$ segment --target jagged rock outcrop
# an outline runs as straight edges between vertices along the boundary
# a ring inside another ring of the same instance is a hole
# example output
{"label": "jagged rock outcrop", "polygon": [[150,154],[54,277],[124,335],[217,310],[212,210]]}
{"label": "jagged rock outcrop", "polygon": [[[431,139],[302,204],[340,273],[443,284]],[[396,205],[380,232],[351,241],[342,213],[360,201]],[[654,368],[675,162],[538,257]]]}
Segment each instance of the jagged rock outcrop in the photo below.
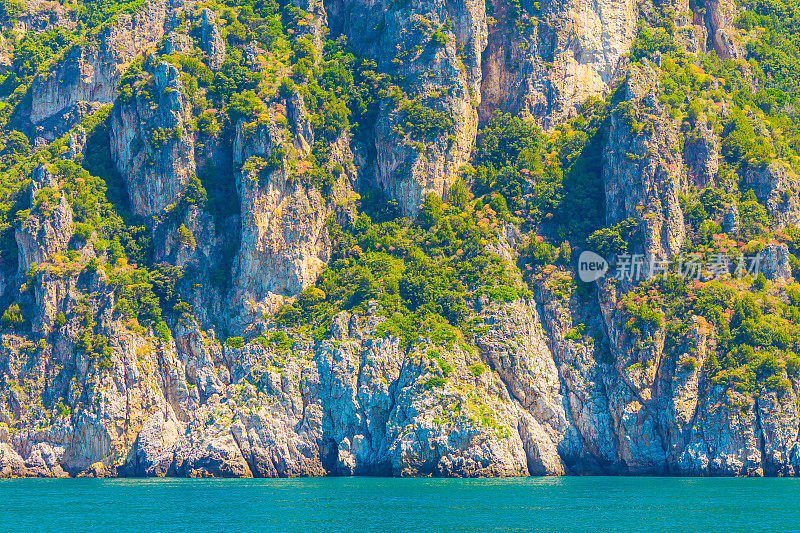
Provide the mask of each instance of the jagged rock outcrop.
{"label": "jagged rock outcrop", "polygon": [[344,1],[329,2],[325,6],[333,33],[344,32],[350,42],[361,54],[375,59],[382,70],[403,81],[401,88],[423,105],[443,114],[452,123],[449,127],[423,133],[401,132],[407,122],[419,121],[409,109],[384,103],[375,128],[374,147],[377,159],[374,170],[375,179],[400,205],[405,212],[414,215],[424,199],[431,192],[442,195],[457,178],[461,168],[468,160],[476,136],[478,120],[477,109],[481,96],[481,53],[486,45],[487,34],[484,1],[458,0],[438,4]]}
{"label": "jagged rock outcrop", "polygon": [[678,198],[686,185],[686,176],[680,154],[676,152],[678,133],[676,125],[667,115],[662,103],[658,99],[658,76],[652,68],[631,66],[624,87],[624,99],[613,109],[607,143],[603,153],[603,178],[606,202],[606,221],[610,226],[629,218],[641,221],[639,226],[644,243],[644,253],[672,255],[680,249],[686,234]]}
{"label": "jagged rock outcrop", "polygon": [[[231,323],[237,331],[252,323],[265,313],[274,310],[288,297],[294,296],[314,282],[324,267],[329,246],[325,222],[330,209],[329,203],[309,180],[303,169],[309,164],[301,160],[309,154],[313,141],[313,132],[300,94],[294,94],[284,111],[290,118],[293,144],[288,142],[287,133],[274,123],[238,124],[233,157],[241,167],[238,180],[241,210],[241,235],[238,252],[233,264],[233,283],[229,305],[232,314]],[[279,110],[272,108],[273,118]]]}
{"label": "jagged rock outcrop", "polygon": [[265,53],[259,42],[254,40],[249,43],[245,52],[245,60],[248,67],[255,71],[261,70],[260,59],[258,57]]}
{"label": "jagged rock outcrop", "polygon": [[152,80],[147,80],[145,90],[139,90],[130,101],[115,107],[110,134],[111,156],[126,184],[133,211],[144,216],[159,215],[166,208],[180,199],[188,179],[195,171],[193,136],[189,123],[191,119],[191,105],[186,95],[178,70],[170,63],[162,62],[156,66]]}
{"label": "jagged rock outcrop", "polygon": [[788,280],[792,278],[792,273],[789,258],[789,252],[786,244],[782,243],[771,242],[764,247],[760,254],[760,261],[759,268],[766,278],[772,280]]}
{"label": "jagged rock outcrop", "polygon": [[55,28],[63,28],[69,30],[74,30],[76,25],[75,19],[70,11],[69,6],[58,2],[53,2],[45,0],[27,0],[22,3],[23,8],[18,16],[15,17],[17,21],[16,30],[21,34],[29,32],[37,32],[46,31]]}
{"label": "jagged rock outcrop", "polygon": [[558,451],[559,446],[564,447],[565,438],[575,439],[578,435],[567,422],[558,374],[554,360],[546,343],[546,336],[534,310],[523,306],[511,306],[489,312],[485,322],[491,326],[488,334],[480,339],[478,345],[505,384],[511,397],[521,405],[520,434],[527,457],[527,469],[532,474],[562,474],[567,471]]}
{"label": "jagged rock outcrop", "polygon": [[190,52],[194,49],[194,44],[190,36],[182,33],[172,32],[166,38],[164,42],[164,52],[167,54],[181,54]]}
{"label": "jagged rock outcrop", "polygon": [[[72,211],[63,193],[58,190],[58,184],[54,177],[44,165],[40,165],[34,173],[31,183],[31,203],[35,207],[15,232],[15,237],[19,251],[19,263],[18,272],[25,273],[35,263],[42,262],[55,253],[60,253],[66,250],[67,245],[73,234],[73,218]],[[38,203],[39,194],[49,197]]]}
{"label": "jagged rock outcrop", "polygon": [[[70,129],[82,119],[92,107],[80,104],[103,104],[113,102],[116,97],[118,84],[128,64],[145,50],[150,48],[164,35],[165,19],[169,6],[167,0],[152,0],[134,15],[122,14],[117,17],[115,23],[102,31],[98,41],[70,47],[53,71],[37,76],[32,85],[29,118],[31,124],[38,125],[48,120],[56,126],[36,132],[51,140]],[[83,112],[73,113],[74,109],[84,109]]]}
{"label": "jagged rock outcrop", "polygon": [[69,132],[67,148],[62,154],[62,158],[71,160],[82,159],[84,154],[87,139],[87,135],[85,130],[82,126],[78,126]]}
{"label": "jagged rock outcrop", "polygon": [[734,236],[738,233],[741,221],[739,211],[735,203],[731,203],[727,208],[723,217],[723,222],[722,227],[723,231],[729,235]]}
{"label": "jagged rock outcrop", "polygon": [[684,141],[683,153],[688,183],[700,190],[712,183],[719,169],[719,143],[715,135],[708,128],[706,122],[702,121],[696,128],[689,133]]}
{"label": "jagged rock outcrop", "polygon": [[764,166],[748,169],[745,175],[745,183],[750,186],[758,199],[765,207],[773,222],[779,225],[796,224],[800,219],[800,197],[798,197],[798,188],[800,184],[796,175],[787,165],[780,161],[772,161]]}
{"label": "jagged rock outcrop", "polygon": [[544,1],[539,5],[524,2],[518,12],[512,9],[510,3],[503,1],[492,2],[497,23],[493,26],[483,60],[483,76],[486,81],[482,86],[480,113],[484,120],[496,110],[535,117],[547,130],[576,114],[576,109],[589,96],[604,96],[620,75],[625,64],[625,57],[635,36],[638,15],[636,3],[628,0],[616,0],[608,2],[587,3],[578,1]]}
{"label": "jagged rock outcrop", "polygon": [[201,44],[209,59],[209,67],[213,70],[218,70],[224,61],[226,52],[224,39],[223,41],[219,28],[216,23],[216,15],[209,9],[204,9],[201,13]]}
{"label": "jagged rock outcrop", "polygon": [[730,0],[713,0],[704,5],[705,9],[705,20],[709,35],[713,40],[713,47],[720,59],[738,59],[744,57],[734,24],[739,14],[739,9],[736,3]]}

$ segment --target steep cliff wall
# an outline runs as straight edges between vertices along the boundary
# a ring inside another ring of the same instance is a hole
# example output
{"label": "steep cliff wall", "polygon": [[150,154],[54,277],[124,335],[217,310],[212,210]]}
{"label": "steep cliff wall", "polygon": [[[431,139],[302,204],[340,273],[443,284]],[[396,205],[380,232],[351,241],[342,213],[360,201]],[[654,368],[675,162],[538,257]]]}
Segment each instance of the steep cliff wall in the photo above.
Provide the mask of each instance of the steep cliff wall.
{"label": "steep cliff wall", "polygon": [[638,11],[636,3],[626,0],[593,3],[552,1],[542,2],[493,2],[494,20],[482,63],[484,81],[479,112],[484,120],[496,110],[534,117],[548,130],[575,114],[577,107],[589,96],[606,95],[625,68],[625,57],[636,34]]}
{"label": "steep cliff wall", "polygon": [[[238,183],[241,206],[241,239],[238,253],[233,264],[233,283],[229,306],[231,316],[230,320],[236,330],[243,330],[266,313],[275,311],[287,297],[294,296],[313,283],[324,267],[329,245],[325,223],[331,207],[315,187],[307,183],[291,169],[299,160],[306,157],[314,140],[302,97],[295,93],[288,101],[287,111],[292,119],[290,132],[284,132],[273,123],[257,125],[255,131],[247,132],[245,124],[239,123],[234,144],[234,162],[241,166]],[[294,137],[294,155],[290,156],[284,147],[288,143],[287,134]]]}
{"label": "steep cliff wall", "polygon": [[147,3],[143,9],[134,15],[121,14],[111,24],[99,29],[98,40],[72,46],[53,70],[36,78],[30,88],[31,96],[29,119],[36,133],[49,141],[57,138],[80,121],[94,105],[112,103],[116,97],[117,87],[125,70],[130,62],[144,51],[153,47],[164,34],[169,12],[177,7],[164,0],[157,0]]}
{"label": "steep cliff wall", "polygon": [[444,114],[449,125],[434,131],[416,133],[402,130],[409,120],[409,106],[383,105],[374,130],[374,148],[377,159],[373,179],[395,199],[407,214],[414,215],[429,192],[442,196],[456,179],[462,166],[468,161],[477,130],[477,107],[480,102],[482,74],[480,67],[487,40],[484,2],[467,0],[429,3],[413,1],[401,4],[393,2],[326,2],[332,31],[346,35],[353,47],[363,55],[375,59],[380,69],[393,77],[408,98]]}
{"label": "steep cliff wall", "polygon": [[179,72],[175,67],[163,61],[156,67],[152,78],[139,80],[144,83],[137,86],[137,92],[129,102],[120,102],[112,119],[110,137],[111,155],[121,176],[125,180],[132,209],[136,214],[146,216],[159,215],[166,208],[179,200],[189,177],[196,171],[193,144],[194,139],[189,123],[191,116],[191,106],[186,96]]}
{"label": "steep cliff wall", "polygon": [[[123,476],[279,477],[337,475],[509,476],[583,474],[796,475],[800,466],[800,360],[794,333],[800,331],[800,287],[794,284],[799,250],[796,132],[788,100],[770,100],[769,82],[745,58],[748,36],[733,24],[740,9],[729,3],[547,2],[299,1],[281,7],[152,2],[107,19],[97,31],[83,31],[60,4],[46,23],[37,3],[20,16],[26,32],[38,35],[60,26],[80,37],[9,96],[9,116],[27,118],[39,141],[5,129],[1,152],[0,477]],[[680,273],[656,279],[578,281],[574,261],[583,248],[607,254],[657,254]],[[26,52],[17,42],[4,68],[17,69]],[[744,256],[758,259],[761,275],[745,275]]]}

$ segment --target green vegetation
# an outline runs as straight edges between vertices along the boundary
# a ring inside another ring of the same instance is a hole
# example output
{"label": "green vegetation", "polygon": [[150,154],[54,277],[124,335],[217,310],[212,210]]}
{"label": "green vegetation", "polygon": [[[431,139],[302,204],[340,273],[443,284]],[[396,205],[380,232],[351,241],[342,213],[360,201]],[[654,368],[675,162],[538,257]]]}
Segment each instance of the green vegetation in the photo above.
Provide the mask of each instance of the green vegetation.
{"label": "green vegetation", "polygon": [[511,301],[517,296],[499,258],[486,251],[486,243],[494,237],[494,229],[499,221],[492,215],[493,222],[489,221],[487,211],[469,206],[464,210],[446,203],[432,194],[426,199],[416,223],[410,225],[402,218],[375,224],[365,212],[343,226],[331,218],[329,225],[333,246],[329,266],[319,279],[316,287],[303,290],[296,303],[282,307],[277,316],[278,321],[287,325],[311,324],[325,332],[332,316],[340,310],[364,311],[371,300],[377,301],[379,312],[388,318],[380,330],[400,336],[405,347],[417,341],[419,335],[427,336],[438,343],[450,344],[462,337],[457,328],[464,326],[478,297],[486,290],[494,300]]}
{"label": "green vegetation", "polygon": [[428,379],[425,383],[425,388],[429,389],[438,388],[444,387],[446,383],[446,378],[439,376],[435,376]]}
{"label": "green vegetation", "polygon": [[[477,316],[483,306],[516,302],[532,294],[492,251],[509,223],[523,229],[518,264],[525,280],[567,302],[574,292],[586,300],[592,286],[575,284],[569,275],[575,255],[588,248],[606,257],[642,251],[641,221],[653,215],[606,224],[603,160],[612,121],[631,139],[631,163],[648,156],[634,149],[655,132],[653,120],[665,111],[680,129],[678,150],[703,141],[708,130],[719,136],[720,169],[713,180],[681,189],[680,203],[687,232],[682,252],[700,254],[706,265],[716,253],[758,251],[773,239],[787,242],[793,254],[800,254],[800,229],[793,226],[777,232],[755,182],[775,164],[800,173],[800,131],[797,126],[800,6],[784,0],[748,0],[736,25],[757,37],[747,42],[747,60],[721,60],[714,54],[686,54],[679,43],[674,13],[658,6],[643,13],[630,59],[656,71],[662,87],[645,109],[625,101],[624,86],[603,99],[588,98],[571,118],[546,134],[534,121],[498,112],[481,124],[472,158],[447,192],[427,195],[415,221],[402,216],[398,204],[365,180],[359,197],[341,201],[327,223],[331,243],[330,260],[315,284],[270,317],[284,329],[252,339],[274,354],[291,354],[294,333],[325,340],[335,314],[343,310],[379,316],[378,335],[396,335],[403,350],[424,344],[471,349],[472,336],[488,329]],[[21,332],[28,330],[37,275],[77,275],[87,294],[79,314],[58,313],[53,325],[68,330],[83,319],[78,346],[96,359],[99,369],[114,368],[108,339],[96,332],[89,282],[107,284],[114,292],[114,316],[136,331],[148,328],[168,343],[171,326],[194,319],[188,292],[209,283],[224,294],[239,243],[230,238],[210,274],[157,261],[152,239],[167,231],[182,250],[202,248],[198,226],[182,218],[195,207],[212,215],[218,235],[235,234],[240,214],[236,170],[226,158],[236,135],[245,144],[268,134],[287,142],[248,162],[260,186],[267,186],[272,172],[285,171],[290,183],[315,188],[329,201],[337,181],[354,163],[331,158],[332,145],[348,135],[372,157],[375,121],[380,110],[388,116],[398,140],[424,153],[428,142],[452,142],[456,124],[451,110],[442,103],[453,87],[416,93],[402,78],[380,73],[377,62],[357,57],[343,36],[316,47],[308,29],[315,16],[287,2],[246,1],[202,4],[215,12],[226,47],[225,61],[213,71],[207,56],[196,49],[167,54],[164,42],[132,62],[121,79],[117,101],[82,120],[87,136],[85,156],[66,160],[67,135],[38,150],[22,132],[6,129],[0,148],[0,266],[10,276],[18,262],[14,231],[32,216],[52,220],[63,197],[74,213],[75,234],[67,250],[30,269],[19,291],[3,302],[2,327]],[[707,329],[716,344],[704,367],[712,382],[752,393],[761,385],[785,390],[781,372],[800,375],[798,286],[776,286],[761,276],[732,281],[688,283],[672,277],[621,289],[617,308],[625,338],[636,344],[662,333],[678,367],[694,372],[700,363],[689,340],[694,328]],[[149,122],[145,134],[131,142],[130,150],[149,158],[194,134],[197,173],[189,178],[184,195],[159,216],[146,220],[133,216],[124,184],[111,157],[111,120],[124,110],[149,108],[166,95],[157,93],[154,75],[161,60],[176,67],[191,112],[181,127]],[[143,1],[90,0],[70,7],[78,28],[7,35],[14,52],[12,69],[0,76],[0,114],[4,124],[29,102],[33,77],[53,67],[74,46],[88,42],[120,14],[136,13]],[[541,14],[539,5],[514,1],[503,16],[521,34],[530,35]],[[453,28],[420,21],[421,44],[414,52],[431,53],[450,43]],[[301,98],[315,141],[307,154],[289,126]],[[432,347],[428,389],[442,388],[456,370]],[[40,166],[58,182],[29,196],[30,175]],[[175,21],[197,44],[201,30],[197,12]],[[16,0],[0,1],[0,17],[7,21],[20,16],[25,6]],[[574,343],[590,343],[594,332],[581,323],[565,334]],[[733,205],[740,213],[737,233],[723,234],[724,218]],[[221,332],[226,347],[240,350],[251,340]],[[488,369],[480,362],[467,367],[471,377],[480,378]],[[410,52],[401,50],[394,63],[409,60]],[[81,252],[88,246],[96,253],[90,261]],[[255,40],[260,46],[253,55],[246,48]],[[800,259],[792,258],[794,272],[800,273]],[[649,62],[658,51],[660,63]]]}
{"label": "green vegetation", "polygon": [[537,125],[509,115],[495,114],[479,132],[473,165],[469,171],[475,195],[484,195],[483,201],[505,219],[521,223],[525,228],[542,230],[549,229],[556,238],[561,240],[570,236],[580,241],[602,225],[604,200],[601,175],[600,152],[607,127],[608,106],[591,99],[584,104],[578,117],[560,126],[552,136],[546,137]]}
{"label": "green vegetation", "polygon": [[401,106],[401,111],[403,115],[403,122],[404,128],[408,130],[412,137],[419,140],[426,140],[431,138],[438,134],[445,133],[454,125],[451,118],[444,112],[435,110],[427,105],[419,98],[404,101]]}
{"label": "green vegetation", "polygon": [[626,332],[636,337],[649,336],[662,327],[666,334],[665,353],[675,356],[696,350],[690,330],[696,330],[715,339],[716,349],[709,354],[705,368],[712,382],[732,387],[741,392],[754,393],[764,386],[781,392],[789,388],[781,376],[785,367],[796,373],[797,353],[800,349],[800,286],[793,285],[780,289],[769,287],[766,280],[736,282],[731,281],[687,282],[681,278],[670,277],[665,279],[659,278],[643,284],[627,295],[620,304],[622,310],[629,317],[625,325]]}
{"label": "green vegetation", "polygon": [[472,376],[476,378],[480,378],[486,370],[486,366],[480,363],[476,363],[469,366],[468,370]]}
{"label": "green vegetation", "polygon": [[241,349],[244,345],[244,339],[241,337],[228,337],[225,341],[225,346],[231,348],[236,349]]}

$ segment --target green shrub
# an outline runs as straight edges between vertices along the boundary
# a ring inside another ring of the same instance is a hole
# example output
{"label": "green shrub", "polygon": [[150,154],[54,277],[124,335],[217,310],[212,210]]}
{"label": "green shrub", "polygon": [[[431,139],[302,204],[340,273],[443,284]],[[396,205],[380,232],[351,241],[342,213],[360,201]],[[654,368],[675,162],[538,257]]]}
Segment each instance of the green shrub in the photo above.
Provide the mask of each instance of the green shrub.
{"label": "green shrub", "polygon": [[288,99],[292,96],[294,89],[294,84],[292,80],[288,78],[283,78],[279,85],[279,96],[284,99]]}
{"label": "green shrub", "polygon": [[631,48],[630,54],[635,60],[640,61],[644,58],[652,56],[657,51],[664,53],[669,53],[677,50],[677,46],[671,34],[667,32],[664,28],[650,28],[640,23],[638,34]]}
{"label": "green shrub", "polygon": [[428,379],[425,383],[424,387],[428,389],[439,388],[444,387],[446,383],[446,378],[439,376],[435,376]]}
{"label": "green shrub", "polygon": [[454,371],[453,366],[448,363],[441,355],[441,353],[437,350],[428,350],[428,356],[435,360],[439,367],[445,377],[447,377]]}
{"label": "green shrub", "polygon": [[27,6],[22,0],[2,0],[0,3],[0,17],[5,20],[9,20],[16,19],[26,11]]}
{"label": "green shrub", "polygon": [[624,307],[629,317],[625,324],[625,331],[634,336],[639,337],[645,332],[652,332],[663,325],[663,315],[658,311],[649,307],[647,303],[636,303],[629,300]]}
{"label": "green shrub", "polygon": [[228,337],[225,341],[225,346],[231,348],[236,349],[241,349],[244,345],[244,339],[241,337]]}
{"label": "green shrub", "polygon": [[79,222],[74,224],[74,234],[75,238],[83,242],[88,242],[90,239],[94,229],[91,224],[81,223]]}
{"label": "green shrub", "polygon": [[459,179],[452,185],[450,187],[448,191],[447,198],[448,202],[456,208],[462,210],[466,208],[470,199],[470,195],[463,180]]}
{"label": "green shrub", "polygon": [[605,228],[596,231],[589,236],[586,241],[586,248],[597,253],[608,261],[613,261],[613,258],[627,252],[627,244],[622,238],[618,230],[611,228]]}
{"label": "green shrub", "polygon": [[415,138],[423,141],[432,139],[434,136],[445,133],[451,129],[453,125],[453,121],[446,112],[441,111],[437,111],[426,105],[420,97],[411,100],[407,100],[401,105],[402,117],[402,122],[405,129]]}
{"label": "green shrub", "polygon": [[[34,74],[57,52],[65,47],[72,39],[72,34],[63,28],[58,27],[42,32],[26,32],[22,38],[15,43],[13,65],[16,72],[23,78]],[[5,1],[4,7],[9,2]]]}
{"label": "green shrub", "polygon": [[58,411],[59,415],[60,416],[65,417],[69,417],[71,412],[71,408],[66,404],[62,402],[58,402],[55,406]]}
{"label": "green shrub", "polygon": [[438,29],[432,33],[431,37],[431,41],[439,44],[440,45],[445,45],[449,40],[448,36],[443,32]]}
{"label": "green shrub", "polygon": [[570,330],[566,335],[565,333],[565,339],[571,340],[578,341],[582,340],[586,329],[586,325],[582,323],[577,325],[574,329]]}
{"label": "green shrub", "polygon": [[436,225],[440,221],[443,210],[443,203],[440,197],[434,193],[429,193],[426,198],[418,215],[417,220],[425,229],[429,229]]}
{"label": "green shrub", "polygon": [[303,311],[297,306],[292,304],[288,304],[281,307],[276,314],[276,321],[282,325],[291,326],[297,325],[303,316]]}
{"label": "green shrub", "polygon": [[208,198],[206,190],[198,178],[196,174],[192,174],[188,179],[184,195],[186,202],[191,205],[196,205],[203,207],[206,203]]}
{"label": "green shrub", "polygon": [[241,93],[234,93],[231,97],[230,103],[228,111],[231,120],[234,124],[241,119],[248,120],[252,119],[265,112],[265,107],[263,103],[253,90],[249,90]]}
{"label": "green shrub", "polygon": [[789,354],[786,360],[786,371],[788,376],[793,379],[797,379],[800,378],[800,358],[795,354]]}
{"label": "green shrub", "polygon": [[570,245],[568,241],[564,241],[561,245],[560,249],[559,258],[562,264],[569,265],[571,261],[572,255],[572,250]]}
{"label": "green shrub", "polygon": [[28,156],[31,152],[30,142],[24,134],[18,131],[11,131],[8,135],[1,152],[3,155],[22,156]]}
{"label": "green shrub", "polygon": [[469,366],[468,370],[473,377],[477,379],[481,377],[486,370],[486,366],[481,363],[476,363]]}
{"label": "green shrub", "polygon": [[758,202],[752,190],[748,190],[739,204],[738,208],[740,215],[740,227],[739,231],[742,237],[746,239],[751,239],[762,235],[770,225],[770,220],[765,208]]}
{"label": "green shrub", "polygon": [[163,342],[168,343],[171,336],[171,333],[167,324],[162,320],[156,323],[154,327],[156,332],[159,336]]}
{"label": "green shrub", "polygon": [[176,231],[178,239],[181,244],[190,248],[196,248],[196,241],[194,236],[192,232],[184,225],[186,224],[182,224]]}
{"label": "green shrub", "polygon": [[536,238],[533,238],[527,247],[521,250],[522,262],[532,265],[541,266],[553,263],[553,253],[551,245],[544,241],[539,242]]}
{"label": "green shrub", "polygon": [[693,127],[696,125],[699,118],[703,111],[702,103],[699,100],[695,99],[687,106],[687,118]]}
{"label": "green shrub", "polygon": [[310,320],[318,316],[327,309],[326,295],[321,289],[312,286],[305,289],[298,295],[297,304],[301,312],[301,316],[306,320]]}
{"label": "green shrub", "polygon": [[501,285],[499,286],[490,288],[488,292],[490,297],[491,301],[496,302],[502,301],[503,302],[512,302],[518,298],[518,293],[514,288],[507,285]]}
{"label": "green shrub", "polygon": [[22,328],[25,322],[19,304],[13,303],[4,313],[0,319],[1,324],[4,328],[13,327],[16,331]]}
{"label": "green shrub", "polygon": [[291,339],[283,332],[273,332],[267,341],[268,345],[272,346],[277,350],[283,352],[291,350],[293,343]]}

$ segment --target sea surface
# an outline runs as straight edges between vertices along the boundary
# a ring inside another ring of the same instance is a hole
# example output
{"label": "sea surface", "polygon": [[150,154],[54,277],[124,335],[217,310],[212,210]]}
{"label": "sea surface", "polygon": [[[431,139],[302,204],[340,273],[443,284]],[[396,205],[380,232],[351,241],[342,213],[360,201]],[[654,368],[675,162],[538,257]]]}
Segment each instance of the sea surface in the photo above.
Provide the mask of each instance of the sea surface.
{"label": "sea surface", "polygon": [[36,479],[0,480],[0,531],[168,531],[172,532],[327,531],[584,531],[800,531],[800,479],[608,477],[563,477],[553,478],[483,479],[431,479],[343,478],[230,480],[152,479]]}

